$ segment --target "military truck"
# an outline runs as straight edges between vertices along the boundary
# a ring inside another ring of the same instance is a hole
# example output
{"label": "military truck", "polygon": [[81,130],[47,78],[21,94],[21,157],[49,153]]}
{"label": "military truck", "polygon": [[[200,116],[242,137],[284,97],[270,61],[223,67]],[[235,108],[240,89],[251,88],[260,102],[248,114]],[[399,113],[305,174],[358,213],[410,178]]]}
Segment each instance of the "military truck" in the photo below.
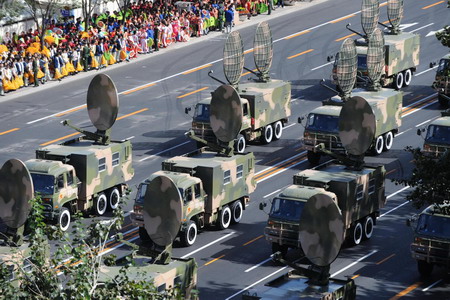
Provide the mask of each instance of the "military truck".
{"label": "military truck", "polygon": [[448,107],[450,99],[450,88],[449,84],[450,80],[450,53],[440,59],[436,73],[435,77],[435,81],[433,82],[432,87],[437,91],[438,95],[438,100],[441,106]]}
{"label": "military truck", "polygon": [[[178,234],[183,245],[190,246],[194,244],[198,230],[208,225],[216,225],[223,230],[231,224],[240,222],[243,212],[249,200],[249,196],[257,186],[254,178],[255,160],[253,153],[233,153],[232,144],[241,127],[242,113],[241,99],[237,91],[231,85],[222,85],[214,91],[211,106],[210,120],[214,134],[222,144],[229,143],[228,145],[219,145],[205,141],[198,137],[191,131],[186,134],[195,140],[206,144],[210,148],[217,151],[208,151],[205,147],[188,154],[167,159],[162,164],[162,170],[153,174],[145,181],[139,185],[131,218],[134,223],[140,227],[140,236],[142,240],[149,240],[148,236],[143,228],[142,198],[145,194],[149,183],[156,177],[163,176],[171,179],[178,189],[183,205],[180,230]],[[167,201],[165,198],[159,201]]]}
{"label": "military truck", "polygon": [[[429,124],[426,130],[426,134],[423,147],[423,152],[436,157],[440,155],[446,151],[450,150],[450,110],[446,110],[448,111],[441,112],[441,117],[434,120]],[[421,135],[425,130],[425,129],[418,129],[416,134]]]}
{"label": "military truck", "polygon": [[133,178],[134,172],[132,165],[132,146],[129,140],[110,140],[110,129],[116,119],[119,105],[116,88],[108,75],[100,74],[93,78],[88,89],[87,102],[89,117],[98,130],[94,133],[75,127],[67,120],[62,123],[84,134],[83,136],[64,142],[58,145],[50,145],[36,150],[36,159],[26,160],[26,165],[30,171],[36,192],[41,196],[44,207],[44,215],[47,221],[56,221],[63,232],[69,228],[71,220],[71,214],[93,210],[97,215],[104,215],[108,206],[112,209],[116,209],[127,188],[126,182]]}
{"label": "military truck", "polygon": [[[323,101],[323,106],[312,110],[307,117],[303,139],[304,148],[308,151],[307,156],[309,162],[315,166],[320,161],[321,153],[316,147],[322,143],[328,151],[344,154],[345,150],[338,136],[338,118],[343,104],[351,96],[364,98],[370,105],[376,120],[376,132],[370,148],[375,155],[377,155],[392,148],[394,137],[401,125],[402,102],[403,96],[400,91],[382,88],[380,80],[382,71],[383,41],[383,36],[380,29],[375,29],[369,41],[369,71],[370,85],[365,89],[352,89],[356,80],[356,51],[354,41],[346,39],[341,47],[338,63],[338,74],[339,95],[335,96],[328,100]],[[299,118],[300,123],[304,118]]]}
{"label": "military truck", "polygon": [[411,219],[407,220],[407,224],[413,229],[414,237],[411,247],[412,257],[417,260],[418,270],[421,275],[427,277],[432,273],[434,266],[439,266],[444,267],[450,270],[450,201],[440,205],[431,205],[424,210],[419,215],[414,215]]}
{"label": "military truck", "polygon": [[[240,96],[243,113],[242,120],[242,127],[236,139],[235,150],[240,153],[244,153],[247,142],[258,140],[265,145],[281,138],[283,129],[291,113],[290,103],[291,99],[291,83],[286,81],[270,79],[269,74],[273,53],[272,36],[268,22],[261,22],[257,28],[254,43],[254,60],[258,73],[246,68],[250,72],[254,73],[258,78],[250,82],[239,84],[239,82],[244,64],[244,57],[243,44],[238,32],[232,32],[227,39],[224,50],[224,72],[228,82],[236,88]],[[213,143],[215,138],[209,123],[209,108],[212,98],[210,97],[196,104],[192,124],[192,129],[197,136]],[[224,82],[212,76],[210,71],[209,75],[214,79],[223,84]],[[189,113],[191,108],[187,108],[185,113]]]}

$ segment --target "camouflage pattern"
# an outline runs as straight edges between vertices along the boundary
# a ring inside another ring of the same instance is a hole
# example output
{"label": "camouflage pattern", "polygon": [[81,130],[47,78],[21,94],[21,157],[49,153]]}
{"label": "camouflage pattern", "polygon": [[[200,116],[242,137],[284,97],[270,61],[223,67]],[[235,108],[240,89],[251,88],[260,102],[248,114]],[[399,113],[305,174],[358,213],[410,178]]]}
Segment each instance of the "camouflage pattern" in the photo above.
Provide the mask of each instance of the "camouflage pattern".
{"label": "camouflage pattern", "polygon": [[335,194],[328,192],[323,193],[319,193],[311,197],[304,206],[299,222],[299,239],[303,252],[312,263],[319,266],[329,266],[336,258],[342,245],[344,236],[344,225],[341,211],[336,202]]}
{"label": "camouflage pattern", "polygon": [[[126,186],[125,182],[131,180],[134,175],[134,170],[132,166],[132,146],[130,141],[113,141],[107,145],[102,145],[92,144],[92,142],[84,137],[80,137],[65,142],[59,145],[52,145],[36,150],[36,159],[27,160],[26,164],[29,169],[31,174],[40,174],[53,176],[55,178],[63,174],[64,179],[64,188],[59,189],[59,191],[42,195],[44,202],[46,218],[53,219],[58,215],[60,209],[67,204],[72,209],[76,211],[84,211],[92,207],[94,198],[101,192],[105,192],[114,187],[118,188],[121,195],[125,192]],[[72,185],[68,184],[68,177],[72,171],[75,171],[73,175],[74,179]],[[104,165],[99,163],[104,159]]]}
{"label": "camouflage pattern", "polygon": [[[387,69],[384,77],[389,78],[400,72],[409,69],[413,69],[414,72],[419,64],[420,46],[420,35],[418,34],[406,32],[401,33],[396,35],[392,34],[385,34],[385,62]],[[387,84],[386,79],[384,84]]]}
{"label": "camouflage pattern", "polygon": [[143,213],[145,228],[152,241],[160,246],[167,246],[171,244],[177,235],[180,229],[182,213],[182,201],[180,193],[177,187],[169,177],[165,176],[156,176],[149,184],[146,193],[144,203],[144,209]]}
{"label": "camouflage pattern", "polygon": [[[446,112],[442,112],[442,117],[438,118],[434,120],[428,125],[427,129],[427,133],[426,137],[424,141],[423,150],[426,154],[437,157],[445,152],[445,151],[450,150],[450,113]],[[443,131],[439,132],[439,136],[436,136],[435,132],[436,130]]]}
{"label": "camouflage pattern", "polygon": [[[236,201],[241,201],[244,209],[249,200],[249,195],[256,189],[256,182],[254,177],[255,163],[254,153],[238,154],[230,156],[220,156],[213,152],[205,151],[203,148],[182,156],[178,156],[165,160],[162,164],[162,170],[151,175],[143,184],[147,184],[157,176],[165,176],[171,179],[177,188],[183,191],[182,195],[183,201],[182,224],[182,231],[187,225],[190,219],[198,221],[198,226],[201,227],[212,224],[218,220],[219,213],[225,205],[229,205]],[[132,221],[137,225],[142,227],[143,225],[141,214],[143,212],[138,208],[143,204],[136,200],[134,212],[131,215]],[[186,199],[184,192],[191,188],[190,199]],[[225,177],[225,172],[229,172],[229,177]],[[195,186],[199,185],[196,192]],[[238,168],[243,170],[239,172]]]}
{"label": "camouflage pattern", "polygon": [[97,129],[101,131],[105,131],[111,128],[117,118],[119,106],[119,100],[116,88],[113,82],[107,74],[97,74],[92,80],[89,86],[87,96],[87,108],[90,120]]}
{"label": "camouflage pattern", "polygon": [[449,95],[450,97],[450,53],[440,59],[437,71],[436,72],[435,79],[431,87],[438,92],[438,98],[440,105],[447,106],[450,100]]}
{"label": "camouflage pattern", "polygon": [[[173,258],[171,262],[165,265],[161,264],[155,264],[149,263],[149,257],[141,255],[136,255],[134,258],[135,266],[130,266],[127,270],[127,276],[132,280],[139,281],[143,280],[152,282],[158,292],[161,292],[172,287],[178,286],[180,290],[184,295],[183,299],[196,299],[196,295],[191,292],[196,288],[197,280],[197,264],[193,258],[185,259],[177,258]],[[107,284],[113,281],[115,277],[120,274],[121,266],[102,266],[99,275],[99,284]]]}
{"label": "camouflage pattern", "polygon": [[16,229],[22,226],[26,221],[31,208],[29,201],[34,197],[33,183],[30,174],[28,170],[22,161],[15,159],[10,159],[4,163],[0,171],[0,221],[9,227]]}
{"label": "camouflage pattern", "polygon": [[410,248],[412,256],[418,263],[419,271],[425,276],[429,276],[434,266],[446,267],[450,271],[450,216],[445,211],[445,210],[449,211],[450,205],[448,202],[439,206],[430,205],[419,214],[412,217],[411,224],[414,237]]}
{"label": "camouflage pattern", "polygon": [[[310,169],[302,171],[294,175],[293,184],[280,193],[276,198],[285,199],[307,203],[308,199],[328,192],[329,197],[337,200],[337,204],[342,214],[344,226],[344,239],[349,235],[352,227],[356,222],[362,220],[369,215],[378,215],[381,208],[383,208],[386,202],[384,181],[386,172],[384,166],[372,167],[365,167],[361,170],[352,170],[343,165],[335,164],[329,164],[317,169]],[[279,218],[273,218],[269,215],[268,224],[265,229],[265,236],[268,241],[295,248],[299,246],[298,234],[294,232],[299,229],[300,221],[296,222]],[[359,187],[360,198],[357,198],[357,191]]]}
{"label": "camouflage pattern", "polygon": [[368,150],[371,145],[374,138],[376,125],[375,116],[369,103],[363,98],[359,96],[354,96],[347,100],[341,110],[339,118],[339,136],[343,146],[349,154],[356,155],[362,155]]}

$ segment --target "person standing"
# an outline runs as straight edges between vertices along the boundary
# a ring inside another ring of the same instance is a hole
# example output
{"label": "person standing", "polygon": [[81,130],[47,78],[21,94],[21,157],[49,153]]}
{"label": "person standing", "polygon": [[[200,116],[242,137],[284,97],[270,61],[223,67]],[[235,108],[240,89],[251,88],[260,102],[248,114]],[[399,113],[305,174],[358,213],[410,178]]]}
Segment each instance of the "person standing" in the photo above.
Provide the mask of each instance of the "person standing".
{"label": "person standing", "polygon": [[87,72],[90,64],[89,62],[90,54],[90,49],[87,43],[85,42],[82,50],[82,54],[83,66],[85,72]]}
{"label": "person standing", "polygon": [[32,65],[33,72],[34,86],[35,87],[39,86],[38,75],[40,64],[39,58],[37,53],[36,53],[33,60]]}
{"label": "person standing", "polygon": [[232,25],[234,18],[234,13],[231,7],[231,6],[232,5],[228,6],[225,12],[225,33],[230,33],[232,29]]}
{"label": "person standing", "polygon": [[154,27],[154,39],[155,51],[159,51],[159,41],[160,31],[159,22],[155,22]]}
{"label": "person standing", "polygon": [[284,8],[284,4],[283,0],[278,0],[277,6],[279,9],[280,5],[283,9]]}
{"label": "person standing", "polygon": [[270,15],[272,10],[275,10],[273,4],[273,0],[267,0],[268,10],[268,15]]}

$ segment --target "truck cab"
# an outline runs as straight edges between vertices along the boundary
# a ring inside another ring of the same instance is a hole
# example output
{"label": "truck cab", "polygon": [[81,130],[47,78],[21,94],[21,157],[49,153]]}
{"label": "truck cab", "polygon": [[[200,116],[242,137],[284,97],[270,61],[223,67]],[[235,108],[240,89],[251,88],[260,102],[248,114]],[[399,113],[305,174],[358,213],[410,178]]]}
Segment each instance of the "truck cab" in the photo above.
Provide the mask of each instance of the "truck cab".
{"label": "truck cab", "polygon": [[449,79],[450,75],[450,53],[440,59],[436,72],[435,79],[432,86],[438,93],[438,99],[441,106],[446,107],[448,106],[450,98],[449,99],[450,93]]}

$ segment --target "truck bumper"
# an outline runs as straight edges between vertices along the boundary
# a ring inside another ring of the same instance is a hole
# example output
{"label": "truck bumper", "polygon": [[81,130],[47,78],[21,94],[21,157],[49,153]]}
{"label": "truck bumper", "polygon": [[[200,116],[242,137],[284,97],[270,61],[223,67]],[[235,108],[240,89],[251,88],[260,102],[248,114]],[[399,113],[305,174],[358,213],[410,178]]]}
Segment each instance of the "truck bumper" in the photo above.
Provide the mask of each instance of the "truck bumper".
{"label": "truck bumper", "polygon": [[447,249],[429,248],[425,246],[413,244],[412,243],[411,248],[412,257],[417,260],[421,260],[438,265],[450,268],[450,251]]}
{"label": "truck bumper", "polygon": [[[281,230],[265,227],[264,232],[265,237],[267,241],[271,243],[275,243],[281,245],[286,245],[292,248],[299,248],[300,246],[298,238],[294,238],[295,234],[294,232],[281,231]],[[298,237],[298,232],[297,235]]]}

